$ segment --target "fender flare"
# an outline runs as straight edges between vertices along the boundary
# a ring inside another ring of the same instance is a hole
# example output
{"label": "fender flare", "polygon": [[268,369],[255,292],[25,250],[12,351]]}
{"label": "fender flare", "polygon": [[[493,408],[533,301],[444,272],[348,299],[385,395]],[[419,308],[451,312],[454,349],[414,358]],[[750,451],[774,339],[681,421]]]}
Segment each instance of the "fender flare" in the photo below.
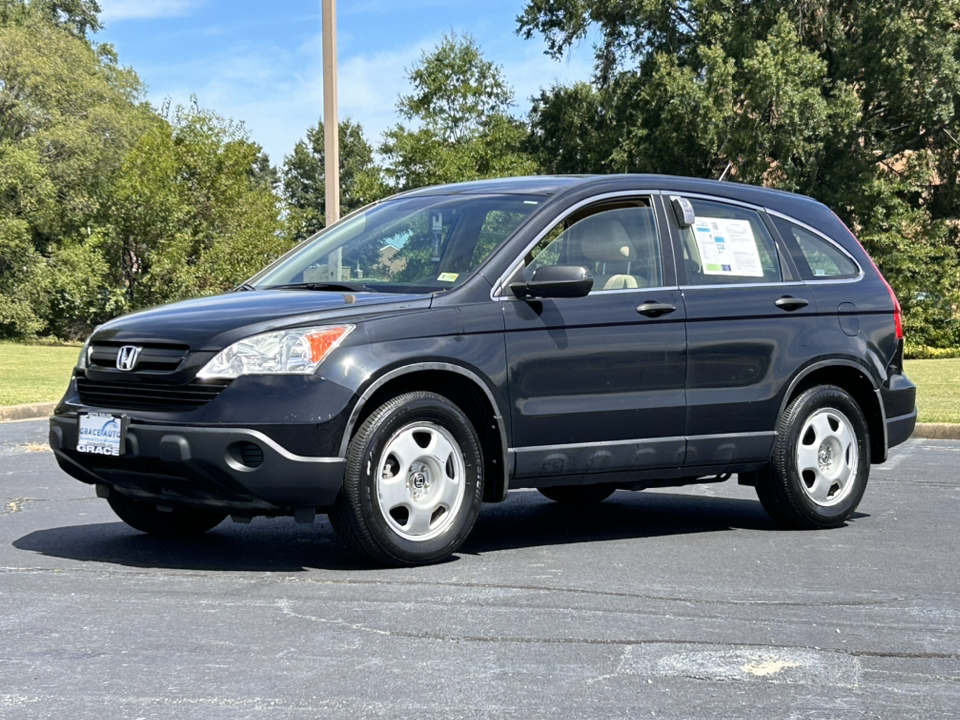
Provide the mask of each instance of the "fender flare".
{"label": "fender flare", "polygon": [[843,358],[837,358],[818,361],[803,368],[789,383],[784,394],[779,413],[778,418],[782,416],[796,388],[803,380],[814,372],[825,368],[839,366],[848,367],[856,370],[866,377],[873,389],[879,409],[883,434],[883,440],[884,456],[888,445],[888,432],[886,415],[879,387],[872,376],[862,364]]}
{"label": "fender flare", "polygon": [[503,490],[499,500],[505,499],[509,486],[510,472],[508,462],[508,444],[505,423],[501,413],[501,409],[490,389],[477,373],[457,364],[436,361],[412,363],[395,368],[382,375],[372,382],[360,395],[349,416],[340,445],[340,457],[345,457],[359,417],[370,398],[381,388],[396,378],[421,371],[434,371],[451,372],[465,377],[484,393],[494,413],[494,420],[500,437],[502,453],[501,461]]}

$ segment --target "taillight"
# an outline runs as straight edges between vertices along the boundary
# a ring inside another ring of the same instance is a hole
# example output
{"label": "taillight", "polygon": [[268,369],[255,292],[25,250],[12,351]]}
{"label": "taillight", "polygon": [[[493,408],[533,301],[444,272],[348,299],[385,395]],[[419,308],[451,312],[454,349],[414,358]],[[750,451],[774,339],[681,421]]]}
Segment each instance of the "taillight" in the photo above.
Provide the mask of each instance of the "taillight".
{"label": "taillight", "polygon": [[867,254],[862,245],[845,224],[844,225],[835,214],[834,217],[840,222],[850,235],[853,241],[857,243],[867,256],[874,269],[880,277],[887,289],[893,302],[894,308],[894,315],[896,335],[896,340],[902,340],[904,336],[901,307],[897,297],[893,289],[879,270],[871,257]]}
{"label": "taillight", "polygon": [[881,277],[889,293],[894,305],[894,315],[896,331],[896,337],[899,341],[904,338],[902,319],[902,312],[900,304],[893,289],[883,276],[881,273]]}

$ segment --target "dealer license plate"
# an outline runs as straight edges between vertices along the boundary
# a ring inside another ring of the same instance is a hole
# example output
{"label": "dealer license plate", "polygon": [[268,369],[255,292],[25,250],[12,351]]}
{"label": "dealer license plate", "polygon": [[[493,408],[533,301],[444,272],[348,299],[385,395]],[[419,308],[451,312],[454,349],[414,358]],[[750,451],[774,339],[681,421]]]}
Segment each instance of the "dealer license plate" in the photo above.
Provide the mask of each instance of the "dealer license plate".
{"label": "dealer license plate", "polygon": [[125,434],[128,420],[125,416],[103,413],[79,413],[78,443],[77,448],[78,452],[111,456],[118,456],[123,454]]}

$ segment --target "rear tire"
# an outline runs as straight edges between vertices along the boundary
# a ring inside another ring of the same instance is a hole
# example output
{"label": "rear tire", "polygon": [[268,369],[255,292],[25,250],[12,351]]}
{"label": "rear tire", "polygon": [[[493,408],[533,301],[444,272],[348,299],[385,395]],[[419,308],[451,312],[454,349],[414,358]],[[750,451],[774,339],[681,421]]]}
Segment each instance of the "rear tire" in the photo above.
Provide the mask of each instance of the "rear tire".
{"label": "rear tire", "polygon": [[784,526],[799,529],[831,528],[843,525],[857,509],[866,488],[869,471],[869,429],[861,409],[847,392],[836,386],[822,385],[807,389],[790,403],[781,418],[769,468],[757,475],[756,490],[762,505],[773,519]]}
{"label": "rear tire", "polygon": [[567,505],[583,505],[596,504],[602,502],[615,492],[616,488],[610,485],[602,484],[592,484],[588,485],[579,485],[557,486],[537,488],[542,495],[555,502]]}
{"label": "rear tire", "polygon": [[114,489],[110,493],[107,499],[111,507],[120,519],[130,526],[142,532],[165,537],[188,537],[202,534],[218,525],[226,518],[226,514],[200,508],[178,505],[174,505],[171,511],[161,511],[152,503],[133,499]]}

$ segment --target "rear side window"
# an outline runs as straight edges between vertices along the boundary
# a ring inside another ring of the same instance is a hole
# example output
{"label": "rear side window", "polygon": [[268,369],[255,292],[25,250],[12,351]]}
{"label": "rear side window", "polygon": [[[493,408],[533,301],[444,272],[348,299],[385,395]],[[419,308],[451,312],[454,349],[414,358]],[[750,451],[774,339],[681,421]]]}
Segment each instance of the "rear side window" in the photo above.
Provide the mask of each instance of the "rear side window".
{"label": "rear side window", "polygon": [[765,226],[759,213],[749,209],[708,201],[691,199],[696,218],[693,226],[682,229],[681,234],[684,268],[685,266],[688,285],[703,285],[781,282],[782,276],[776,243]]}
{"label": "rear side window", "polygon": [[791,252],[804,280],[831,279],[840,279],[858,277],[860,269],[854,261],[835,245],[822,237],[786,219],[775,217],[774,222]]}

